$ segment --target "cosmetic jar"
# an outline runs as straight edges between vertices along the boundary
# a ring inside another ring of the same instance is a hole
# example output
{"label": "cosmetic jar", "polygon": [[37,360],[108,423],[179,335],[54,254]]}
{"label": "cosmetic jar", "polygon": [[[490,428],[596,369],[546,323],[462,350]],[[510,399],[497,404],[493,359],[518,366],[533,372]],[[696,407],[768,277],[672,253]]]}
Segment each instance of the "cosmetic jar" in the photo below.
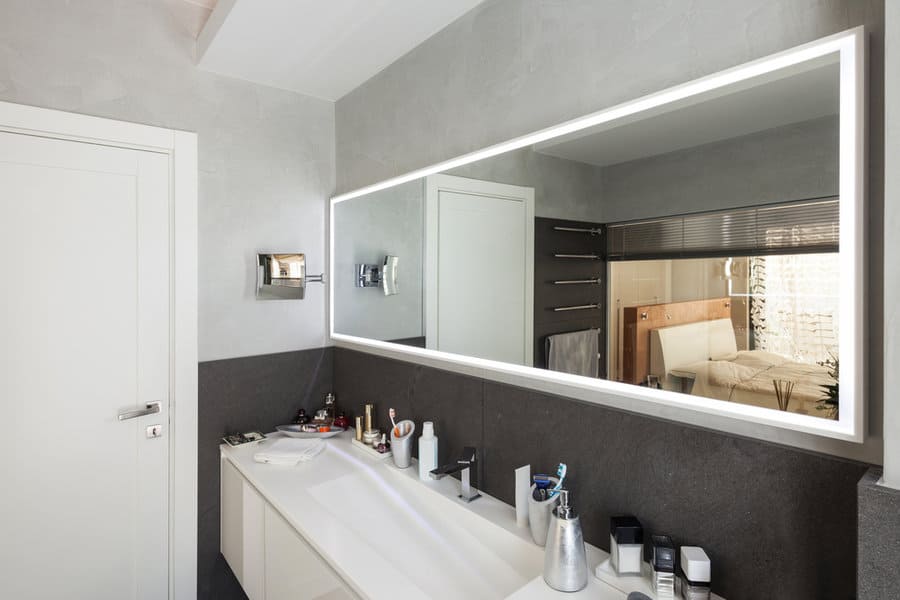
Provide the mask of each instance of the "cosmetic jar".
{"label": "cosmetic jar", "polygon": [[617,516],[610,519],[610,561],[613,568],[619,575],[640,575],[643,558],[643,528],[638,519],[633,516]]}

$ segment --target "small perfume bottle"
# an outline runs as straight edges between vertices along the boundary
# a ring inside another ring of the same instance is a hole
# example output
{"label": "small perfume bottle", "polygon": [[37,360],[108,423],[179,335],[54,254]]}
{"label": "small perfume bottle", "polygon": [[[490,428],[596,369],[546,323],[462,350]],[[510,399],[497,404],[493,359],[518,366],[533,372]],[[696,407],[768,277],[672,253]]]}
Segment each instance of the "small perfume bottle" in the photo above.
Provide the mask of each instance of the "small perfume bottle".
{"label": "small perfume bottle", "polygon": [[384,454],[390,449],[390,445],[386,438],[386,434],[381,434],[381,440],[378,444],[376,448],[377,452]]}
{"label": "small perfume bottle", "polygon": [[365,404],[365,427],[364,431],[368,432],[373,430],[373,422],[374,404]]}
{"label": "small perfume bottle", "polygon": [[326,419],[334,419],[336,415],[336,399],[334,393],[327,393],[324,400],[324,405],[325,415]]}
{"label": "small perfume bottle", "polygon": [[363,441],[365,444],[377,449],[377,447],[381,433],[379,429],[373,427],[374,408],[374,404],[365,404],[365,429],[363,433]]}
{"label": "small perfume bottle", "polygon": [[693,546],[682,546],[680,550],[681,586],[681,596],[686,600],[710,600],[711,588],[711,566],[709,557],[701,547]]}
{"label": "small perfume bottle", "polygon": [[651,539],[652,553],[651,563],[652,573],[651,577],[653,589],[658,600],[673,600],[675,596],[675,549],[674,544],[669,536],[659,535],[652,535]]}
{"label": "small perfume bottle", "polygon": [[306,413],[305,409],[301,408],[298,412],[296,416],[293,421],[293,424],[297,424],[301,425],[308,424],[310,420],[309,416]]}

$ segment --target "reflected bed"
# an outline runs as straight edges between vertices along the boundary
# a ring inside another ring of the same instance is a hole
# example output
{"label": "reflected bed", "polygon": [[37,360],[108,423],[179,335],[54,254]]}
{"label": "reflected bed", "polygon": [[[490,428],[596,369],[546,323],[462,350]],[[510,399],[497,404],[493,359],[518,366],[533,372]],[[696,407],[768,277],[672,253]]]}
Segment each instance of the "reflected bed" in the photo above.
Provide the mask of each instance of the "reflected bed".
{"label": "reflected bed", "polygon": [[825,387],[836,383],[826,366],[800,362],[784,356],[761,350],[737,351],[733,327],[730,319],[717,319],[657,329],[651,331],[651,372],[657,376],[665,389],[689,392],[694,395],[773,409],[779,408],[774,381],[790,382],[793,386],[787,411],[823,417],[830,416],[828,411],[818,409],[823,405],[819,402],[827,395]]}

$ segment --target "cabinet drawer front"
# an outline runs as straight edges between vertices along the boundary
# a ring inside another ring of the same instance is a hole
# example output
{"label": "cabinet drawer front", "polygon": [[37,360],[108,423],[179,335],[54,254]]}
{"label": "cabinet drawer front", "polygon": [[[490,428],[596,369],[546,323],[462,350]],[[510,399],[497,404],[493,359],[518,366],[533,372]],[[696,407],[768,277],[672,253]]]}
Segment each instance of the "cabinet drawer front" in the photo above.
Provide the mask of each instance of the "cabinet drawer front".
{"label": "cabinet drawer front", "polygon": [[281,515],[270,506],[266,505],[265,514],[265,572],[266,600],[297,600],[302,599],[325,600],[353,600],[357,597],[344,583],[331,568],[301,537]]}

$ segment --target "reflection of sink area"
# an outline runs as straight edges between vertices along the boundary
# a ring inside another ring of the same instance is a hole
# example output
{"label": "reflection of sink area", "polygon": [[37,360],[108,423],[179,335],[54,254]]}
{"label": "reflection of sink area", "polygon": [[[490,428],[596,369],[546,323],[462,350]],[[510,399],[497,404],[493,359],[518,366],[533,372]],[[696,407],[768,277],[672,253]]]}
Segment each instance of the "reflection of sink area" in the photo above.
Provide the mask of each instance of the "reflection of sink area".
{"label": "reflection of sink area", "polygon": [[[308,488],[310,495],[334,518],[338,519],[375,553],[390,563],[432,598],[502,598],[516,591],[542,572],[543,552],[531,542],[484,519],[456,501],[431,490],[438,482],[425,485],[403,472],[386,465],[375,468],[365,464],[365,468]],[[354,456],[348,453],[347,459],[354,460]],[[448,480],[451,487],[459,484]]]}

